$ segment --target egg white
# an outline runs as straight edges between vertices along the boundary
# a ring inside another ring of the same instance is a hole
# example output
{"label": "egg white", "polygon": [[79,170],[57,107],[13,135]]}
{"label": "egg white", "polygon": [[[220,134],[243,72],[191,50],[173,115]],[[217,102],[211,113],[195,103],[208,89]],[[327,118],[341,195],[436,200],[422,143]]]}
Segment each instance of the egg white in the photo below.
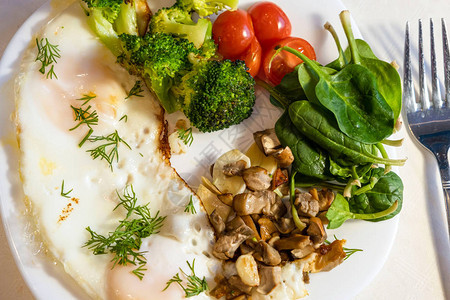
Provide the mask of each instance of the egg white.
{"label": "egg white", "polygon": [[[34,219],[45,243],[51,254],[91,297],[103,299],[180,299],[184,294],[180,287],[173,285],[163,293],[165,283],[181,269],[188,271],[187,261],[191,262],[195,259],[196,274],[200,277],[205,276],[211,288],[218,263],[210,254],[214,236],[205,214],[201,209],[197,197],[193,197],[197,214],[192,215],[183,211],[193,193],[170,166],[160,149],[160,138],[163,125],[163,111],[144,86],[143,97],[124,98],[138,79],[130,75],[116,63],[116,59],[91,31],[86,24],[84,12],[78,3],[74,3],[45,26],[36,38],[48,38],[49,42],[58,45],[61,55],[54,67],[57,78],[48,79],[38,71],[41,66],[36,60],[37,50],[33,42],[23,60],[21,74],[17,77],[16,110],[17,133],[21,151],[20,168],[24,191],[31,205]],[[111,270],[112,255],[93,255],[91,250],[82,245],[91,237],[85,228],[89,227],[98,233],[105,235],[114,230],[125,214],[124,209],[113,210],[118,203],[118,196],[131,184],[141,205],[148,203],[152,215],[159,214],[167,217],[160,233],[143,240],[142,251],[146,251],[147,270],[142,281],[130,272],[133,268],[118,266]],[[95,98],[88,103],[98,112],[99,124],[92,127],[96,136],[107,135],[116,130],[131,148],[119,144],[119,161],[112,164],[113,172],[105,160],[93,160],[86,150],[94,148],[92,143],[86,142],[81,149],[78,145],[88,130],[85,125],[70,131],[76,124],[71,106],[80,107],[83,94],[96,94]],[[64,180],[64,193],[72,189],[68,198],[61,196],[61,185]]]}

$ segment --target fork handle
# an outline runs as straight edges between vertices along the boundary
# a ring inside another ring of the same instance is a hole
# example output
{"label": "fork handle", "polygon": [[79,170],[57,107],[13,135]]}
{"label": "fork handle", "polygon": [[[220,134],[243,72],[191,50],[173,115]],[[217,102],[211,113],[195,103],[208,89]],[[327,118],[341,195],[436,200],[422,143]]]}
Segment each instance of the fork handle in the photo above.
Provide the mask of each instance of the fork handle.
{"label": "fork handle", "polygon": [[450,204],[450,181],[442,181],[442,185],[444,194],[444,198],[447,216],[447,223],[449,231],[449,237],[450,235],[450,208],[449,210]]}
{"label": "fork handle", "polygon": [[442,185],[443,189],[445,205],[447,219],[447,223],[449,232],[449,237],[450,235],[450,170],[448,158],[447,154],[448,150],[448,147],[445,147],[445,151],[439,151],[435,152],[435,156],[436,156],[440,172]]}

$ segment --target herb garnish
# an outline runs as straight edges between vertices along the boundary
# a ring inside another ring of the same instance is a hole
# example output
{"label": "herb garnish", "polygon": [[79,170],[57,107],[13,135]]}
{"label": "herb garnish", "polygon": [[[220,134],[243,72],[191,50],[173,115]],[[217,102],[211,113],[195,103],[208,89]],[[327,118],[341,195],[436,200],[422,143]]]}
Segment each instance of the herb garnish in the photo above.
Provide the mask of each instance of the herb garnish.
{"label": "herb garnish", "polygon": [[80,126],[80,125],[85,124],[86,124],[90,129],[92,125],[97,125],[98,123],[98,115],[96,111],[96,110],[91,111],[89,110],[93,107],[89,105],[86,109],[85,109],[81,107],[78,108],[71,105],[71,107],[75,114],[75,118],[74,121],[79,121],[79,123],[75,126],[73,128],[69,129],[70,131],[74,130]]}
{"label": "herb garnish", "polygon": [[83,101],[85,102],[81,105],[83,106],[93,99],[96,98],[96,95],[92,93],[88,93],[90,94],[84,94],[82,98],[75,99],[78,100]]}
{"label": "herb garnish", "polygon": [[40,61],[42,65],[39,70],[42,74],[46,73],[46,69],[49,65],[51,69],[47,72],[46,76],[47,80],[50,76],[50,79],[53,79],[53,75],[57,80],[57,77],[54,71],[54,63],[57,63],[57,59],[61,57],[59,52],[58,45],[51,45],[47,38],[39,40],[36,37],[36,43],[38,51],[37,57],[36,57],[35,61]]}
{"label": "herb garnish", "polygon": [[128,118],[128,117],[126,114],[122,116],[119,120],[119,122],[123,120],[126,122],[127,122]]}
{"label": "herb garnish", "polygon": [[142,89],[142,85],[141,81],[138,80],[131,89],[128,94],[126,98],[124,99],[127,99],[131,97],[131,96],[142,97],[144,96],[141,94],[144,90]]}
{"label": "herb garnish", "polygon": [[121,206],[126,209],[127,213],[125,219],[120,221],[116,229],[107,236],[100,235],[95,232],[89,227],[85,229],[90,233],[91,237],[83,246],[93,250],[93,254],[96,255],[111,253],[115,255],[112,260],[114,269],[116,264],[123,265],[132,264],[138,267],[133,272],[141,281],[144,275],[146,260],[143,254],[146,253],[139,250],[142,243],[142,239],[157,233],[162,226],[166,217],[159,216],[159,210],[153,218],[147,205],[136,205],[137,199],[132,185],[126,188],[122,197],[117,193],[120,203],[113,209],[115,210]]}
{"label": "herb garnish", "polygon": [[119,156],[118,149],[119,143],[123,143],[126,146],[131,150],[131,147],[121,138],[116,130],[114,132],[106,136],[97,136],[89,137],[87,141],[93,142],[100,141],[104,142],[104,143],[91,150],[87,150],[90,154],[93,159],[100,157],[100,159],[105,159],[108,163],[112,171],[113,168],[112,165],[114,161],[118,162]]}
{"label": "herb garnish", "polygon": [[[343,247],[343,249],[346,255],[344,259],[344,261],[346,260],[352,255],[357,252],[360,252],[364,250],[360,249],[356,249]],[[332,243],[326,239],[324,243],[328,245]],[[335,234],[334,236],[335,240],[338,240]]]}
{"label": "herb garnish", "polygon": [[193,136],[192,127],[191,127],[187,129],[181,128],[177,130],[178,133],[178,137],[183,141],[185,145],[191,146],[192,143],[194,139]]}
{"label": "herb garnish", "polygon": [[186,298],[192,297],[200,294],[208,289],[208,286],[205,277],[201,279],[195,275],[194,266],[195,260],[194,258],[192,265],[187,261],[186,261],[191,271],[191,275],[189,275],[179,268],[182,273],[187,277],[187,284],[185,288],[182,284],[182,280],[180,277],[179,272],[175,275],[168,281],[166,286],[163,291],[165,291],[172,283],[176,283],[182,288],[185,293]]}
{"label": "herb garnish", "polygon": [[64,180],[62,181],[61,190],[61,194],[60,192],[61,196],[62,196],[66,198],[72,198],[68,195],[73,191],[73,188],[70,190],[66,192],[64,192]]}
{"label": "herb garnish", "polygon": [[184,211],[184,212],[188,212],[192,214],[196,214],[196,210],[194,206],[193,199],[192,195],[190,195],[190,200]]}

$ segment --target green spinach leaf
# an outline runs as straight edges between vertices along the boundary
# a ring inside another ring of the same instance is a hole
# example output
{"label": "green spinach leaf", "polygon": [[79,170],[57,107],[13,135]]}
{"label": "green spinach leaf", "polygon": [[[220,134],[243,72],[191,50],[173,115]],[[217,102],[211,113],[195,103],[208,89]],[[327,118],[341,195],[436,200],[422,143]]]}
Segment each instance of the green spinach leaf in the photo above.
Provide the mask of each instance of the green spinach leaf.
{"label": "green spinach leaf", "polygon": [[372,178],[376,178],[377,181],[373,188],[364,193],[353,196],[349,201],[350,211],[357,213],[373,213],[385,210],[392,206],[393,203],[397,202],[398,204],[396,210],[390,214],[376,219],[372,219],[371,221],[382,221],[391,218],[401,211],[403,199],[403,184],[401,179],[397,174],[392,171],[384,175],[385,169],[383,168],[377,168],[372,171]]}
{"label": "green spinach leaf", "polygon": [[323,149],[326,149],[334,159],[345,157],[355,165],[360,164],[373,163],[397,165],[404,165],[405,159],[388,159],[377,156],[373,154],[373,145],[369,144],[365,144],[350,138],[340,131],[333,117],[326,111],[319,106],[313,104],[307,101],[297,101],[290,105],[288,110],[291,121],[300,132],[309,139],[313,141]]}
{"label": "green spinach leaf", "polygon": [[329,221],[327,228],[332,229],[340,227],[346,220],[351,219],[375,220],[379,220],[384,217],[390,215],[397,210],[398,206],[398,201],[394,202],[390,207],[385,210],[373,213],[365,213],[363,214],[351,212],[349,204],[342,194],[337,193],[335,198],[327,212],[326,216]]}
{"label": "green spinach leaf", "polygon": [[323,151],[311,142],[299,132],[291,122],[288,112],[286,111],[275,124],[275,131],[278,138],[283,146],[289,146],[294,156],[294,162],[293,166],[296,171],[304,175],[322,180],[332,180],[331,174],[328,172],[329,166],[327,156]]}

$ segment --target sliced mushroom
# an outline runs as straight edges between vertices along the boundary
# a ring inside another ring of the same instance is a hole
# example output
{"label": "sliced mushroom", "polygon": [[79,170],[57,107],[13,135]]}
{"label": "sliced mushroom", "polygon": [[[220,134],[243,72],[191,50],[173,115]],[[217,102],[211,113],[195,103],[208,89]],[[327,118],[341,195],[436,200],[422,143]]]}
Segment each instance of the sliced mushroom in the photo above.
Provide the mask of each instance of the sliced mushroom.
{"label": "sliced mushroom", "polygon": [[220,194],[216,196],[225,204],[229,206],[232,206],[233,204],[233,194],[229,193],[224,193],[226,194]]}
{"label": "sliced mushroom", "polygon": [[220,235],[225,229],[225,223],[222,218],[217,212],[215,209],[209,216],[209,219],[217,235]]}
{"label": "sliced mushroom", "polygon": [[277,229],[273,222],[269,219],[265,217],[263,217],[258,220],[258,223],[260,227],[260,235],[262,240],[265,241],[266,241],[271,238],[271,237],[274,232],[277,232]]}
{"label": "sliced mushroom", "polygon": [[281,262],[281,258],[280,254],[275,248],[271,246],[267,243],[263,241],[260,241],[257,247],[257,251],[260,255],[255,257],[257,258],[257,259],[267,265],[274,266],[279,265]]}
{"label": "sliced mushroom", "polygon": [[203,176],[202,175],[201,180],[203,185],[212,192],[217,195],[220,195],[221,193],[217,188],[217,187],[213,185],[211,181],[207,178]]}
{"label": "sliced mushroom", "polygon": [[270,211],[271,204],[275,202],[276,194],[270,191],[262,191],[264,192],[250,193],[244,193],[236,195],[233,200],[233,207],[237,215],[242,215],[259,214],[263,212],[263,210]]}
{"label": "sliced mushroom", "polygon": [[243,171],[247,166],[247,162],[243,160],[239,160],[231,163],[229,163],[223,166],[223,173],[227,176],[241,176]]}
{"label": "sliced mushroom", "polygon": [[260,277],[260,284],[258,288],[257,287],[257,292],[261,294],[266,295],[272,292],[281,282],[281,267],[277,266],[266,266],[260,265],[259,271]]}
{"label": "sliced mushroom", "polygon": [[298,208],[298,212],[303,215],[310,217],[312,217],[316,216],[319,211],[319,202],[313,198],[311,194],[309,193],[296,193],[295,198],[295,204]]}
{"label": "sliced mushroom", "polygon": [[269,174],[273,174],[277,168],[278,164],[276,160],[273,156],[267,156],[261,151],[256,143],[253,143],[249,148],[245,154],[249,157],[251,162],[251,166],[259,166],[267,170]]}
{"label": "sliced mushroom", "polygon": [[253,191],[260,191],[268,189],[270,187],[272,179],[269,175],[266,169],[263,168],[258,166],[254,166],[244,170],[242,174],[242,177],[248,189],[252,190]]}
{"label": "sliced mushroom", "polygon": [[315,251],[314,247],[310,244],[300,249],[293,249],[291,252],[292,256],[296,259],[300,259],[305,257]]}
{"label": "sliced mushroom", "polygon": [[204,185],[200,184],[197,191],[197,194],[202,202],[203,205],[205,209],[209,216],[215,209],[217,214],[219,214],[223,221],[227,220],[230,213],[231,213],[232,209],[230,206],[228,206],[218,199],[217,195],[212,192],[206,187]]}
{"label": "sliced mushroom", "polygon": [[311,219],[310,217],[310,223],[307,229],[307,233],[311,238],[313,243],[316,244],[322,244],[325,240],[327,236],[323,225],[321,219],[316,217],[312,217]]}
{"label": "sliced mushroom", "polygon": [[291,150],[287,145],[284,149],[280,149],[273,153],[273,157],[277,160],[278,164],[281,168],[286,168],[290,166],[293,162],[294,161],[294,157]]}
{"label": "sliced mushroom", "polygon": [[226,260],[234,257],[235,252],[244,241],[249,238],[253,236],[253,230],[242,222],[242,224],[228,232],[219,236],[213,248],[213,252],[214,256],[220,259]]}
{"label": "sliced mushroom", "polygon": [[345,244],[346,240],[335,240],[329,245],[321,245],[316,251],[318,255],[314,262],[311,266],[311,272],[315,273],[322,271],[328,271],[332,269],[338,265],[342,263],[346,255],[343,249],[343,245]]}
{"label": "sliced mushroom", "polygon": [[235,288],[240,291],[244,293],[249,294],[251,293],[252,287],[245,284],[238,275],[234,275],[229,278],[228,279],[228,283],[229,283],[231,287]]}
{"label": "sliced mushroom", "polygon": [[263,209],[263,214],[276,220],[278,220],[283,217],[286,213],[287,209],[281,198],[277,196],[275,196],[275,198],[272,203],[269,210]]}
{"label": "sliced mushroom", "polygon": [[254,237],[258,240],[262,239],[261,238],[259,233],[253,220],[249,215],[246,215],[241,217],[245,224],[252,229],[254,233]]}
{"label": "sliced mushroom", "polygon": [[250,166],[250,159],[245,155],[238,150],[234,149],[227,152],[220,156],[214,164],[212,178],[213,176],[213,184],[223,193],[230,193],[234,195],[241,193],[245,191],[245,183],[241,176],[235,176],[231,177],[227,176],[223,173],[223,169],[225,165],[241,160],[245,161],[248,166]]}
{"label": "sliced mushroom", "polygon": [[236,266],[237,272],[243,283],[247,285],[252,287],[257,286],[260,284],[260,280],[258,272],[258,267],[256,262],[254,258],[251,254],[248,254],[244,255],[240,255],[236,261]]}
{"label": "sliced mushroom", "polygon": [[278,221],[274,223],[280,233],[284,234],[288,234],[294,230],[295,228],[295,224],[292,218],[283,217],[278,220]]}
{"label": "sliced mushroom", "polygon": [[327,217],[326,218],[327,211],[321,211],[323,212],[318,212],[320,213],[316,216],[319,218],[320,218],[323,224],[324,225],[328,225],[329,223],[329,221]]}
{"label": "sliced mushroom", "polygon": [[289,237],[285,238],[282,238],[274,243],[274,246],[278,251],[285,250],[299,249],[303,248],[309,244],[310,244],[310,237],[308,236],[298,234],[294,234]]}
{"label": "sliced mushroom", "polygon": [[272,191],[279,187],[280,186],[288,182],[288,177],[279,167],[274,173],[272,177],[271,187],[270,188]]}
{"label": "sliced mushroom", "polygon": [[319,206],[319,210],[321,211],[328,210],[334,200],[335,196],[333,192],[330,190],[325,188],[318,192]]}
{"label": "sliced mushroom", "polygon": [[256,143],[261,151],[267,156],[271,155],[278,150],[281,146],[281,144],[278,139],[275,132],[274,128],[270,128],[272,129],[267,129],[263,131],[259,131],[254,133],[253,135]]}

